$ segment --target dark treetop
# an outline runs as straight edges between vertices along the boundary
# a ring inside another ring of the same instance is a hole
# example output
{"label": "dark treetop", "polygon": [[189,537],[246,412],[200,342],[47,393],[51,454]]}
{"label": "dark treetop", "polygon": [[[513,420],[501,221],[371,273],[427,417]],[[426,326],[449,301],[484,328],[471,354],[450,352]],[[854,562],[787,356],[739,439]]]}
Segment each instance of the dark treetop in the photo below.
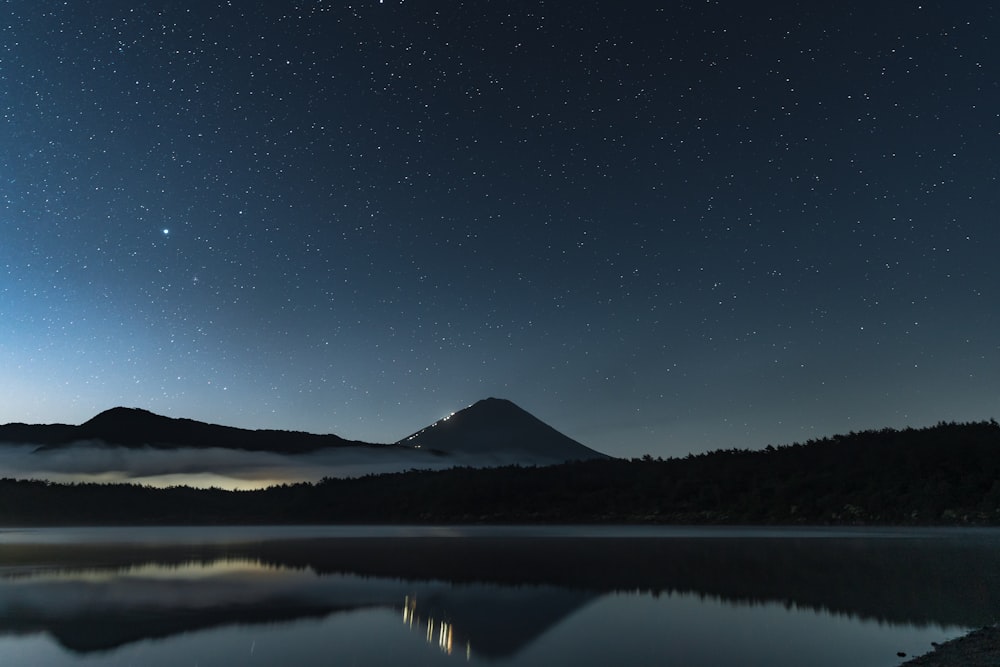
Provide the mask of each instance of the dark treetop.
{"label": "dark treetop", "polygon": [[460,468],[434,472],[413,472],[277,486],[266,490],[239,492],[95,484],[59,485],[36,481],[0,480],[0,525],[77,524],[132,524],[452,522],[544,523],[593,522],[845,524],[1000,524],[1000,426],[995,421],[970,424],[942,424],[928,429],[870,431],[760,451],[727,450],[679,459],[597,459],[544,467]]}

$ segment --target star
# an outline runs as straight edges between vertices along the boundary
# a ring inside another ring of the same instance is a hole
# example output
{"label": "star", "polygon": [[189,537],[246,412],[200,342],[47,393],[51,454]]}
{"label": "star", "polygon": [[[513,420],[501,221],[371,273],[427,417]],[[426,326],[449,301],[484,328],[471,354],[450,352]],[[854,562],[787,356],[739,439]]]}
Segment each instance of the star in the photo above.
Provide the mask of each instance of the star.
{"label": "star", "polygon": [[[719,9],[712,3],[593,3],[569,17],[542,3],[486,3],[442,17],[430,4],[373,0],[351,3],[256,3],[254,12],[206,1],[172,14],[129,12],[123,3],[90,3],[94,11],[35,11],[28,0],[5,0],[33,20],[6,21],[3,83],[0,164],[9,165],[0,200],[0,303],[18,318],[0,344],[0,422],[80,423],[112,405],[129,405],[232,426],[329,432],[365,441],[394,442],[439,415],[488,396],[506,397],[588,446],[616,456],[678,456],[721,448],[755,448],[855,430],[987,419],[1000,412],[1000,356],[994,339],[996,272],[987,241],[996,237],[996,134],[988,112],[995,18],[990,3],[926,3],[894,14],[891,46],[879,26],[885,12],[776,6]],[[184,378],[169,385],[171,403],[158,390],[165,373]]]}

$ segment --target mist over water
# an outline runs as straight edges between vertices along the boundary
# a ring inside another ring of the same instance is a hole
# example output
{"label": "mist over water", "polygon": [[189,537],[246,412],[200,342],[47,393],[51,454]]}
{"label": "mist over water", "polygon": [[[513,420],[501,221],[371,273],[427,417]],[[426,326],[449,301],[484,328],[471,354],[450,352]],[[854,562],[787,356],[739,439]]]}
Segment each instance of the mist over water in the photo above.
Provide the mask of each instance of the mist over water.
{"label": "mist over water", "polygon": [[317,481],[325,477],[345,477],[388,472],[402,472],[413,468],[434,469],[455,466],[454,461],[437,459],[418,451],[411,452],[396,448],[391,454],[360,448],[331,449],[307,454],[285,455],[279,453],[216,448],[178,448],[174,449],[110,447],[101,443],[80,442],[66,448],[40,449],[35,445],[11,445],[0,447],[0,477],[49,480],[55,482],[126,482],[157,486],[181,485],[235,489],[258,488],[274,484]]}
{"label": "mist over water", "polygon": [[[531,455],[520,452],[492,452],[487,455],[465,454],[438,455],[425,450],[394,447],[381,450],[374,447],[329,448],[310,453],[290,455],[265,451],[249,451],[226,448],[124,448],[93,441],[82,441],[67,447],[41,448],[37,445],[3,444],[0,448],[0,478],[37,479],[55,482],[133,483],[159,487],[182,486],[230,489],[255,489],[284,483],[315,482],[327,477],[340,478],[417,470],[435,470],[461,466],[480,467],[532,463]],[[538,458],[536,463],[545,464],[554,461]]]}

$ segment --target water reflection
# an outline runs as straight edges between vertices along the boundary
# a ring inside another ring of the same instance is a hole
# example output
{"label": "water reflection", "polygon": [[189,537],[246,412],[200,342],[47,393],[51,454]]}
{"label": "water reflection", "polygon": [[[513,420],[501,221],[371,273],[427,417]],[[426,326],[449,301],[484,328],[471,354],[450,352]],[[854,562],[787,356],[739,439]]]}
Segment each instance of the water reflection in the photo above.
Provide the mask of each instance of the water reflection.
{"label": "water reflection", "polygon": [[[455,645],[455,629],[453,624],[445,620],[438,620],[429,615],[426,619],[422,618],[417,608],[417,599],[408,595],[404,598],[403,609],[403,623],[411,629],[425,627],[427,644],[436,644],[441,651],[449,655],[453,653]],[[466,660],[471,659],[472,649],[470,640],[464,640]]]}
{"label": "water reflection", "polygon": [[[994,534],[976,537],[783,539],[627,539],[526,537],[262,539],[256,542],[23,544],[0,544],[0,663],[8,664],[29,649],[48,652],[44,664],[81,664],[113,658],[123,663],[176,664],[182,647],[200,647],[199,664],[232,664],[231,650],[253,656],[256,664],[289,664],[289,652],[298,654],[295,664],[328,664],[331,656],[350,656],[358,664],[500,661],[512,665],[567,664],[570,654],[577,664],[662,662],[670,656],[689,664],[752,664],[745,651],[770,652],[767,664],[821,664],[810,652],[821,645],[844,664],[864,664],[866,657],[849,654],[863,645],[886,660],[867,664],[896,665],[895,651],[918,652],[964,628],[992,623],[1000,601],[1000,550]],[[741,655],[720,655],[719,642],[742,646]],[[781,635],[765,643],[767,631]]]}

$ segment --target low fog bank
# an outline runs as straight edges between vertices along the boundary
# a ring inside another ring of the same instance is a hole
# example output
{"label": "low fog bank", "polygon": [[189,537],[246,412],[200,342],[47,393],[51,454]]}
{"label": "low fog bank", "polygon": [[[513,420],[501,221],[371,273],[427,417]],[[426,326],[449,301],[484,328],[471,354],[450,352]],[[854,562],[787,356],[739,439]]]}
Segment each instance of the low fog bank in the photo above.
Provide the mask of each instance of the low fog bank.
{"label": "low fog bank", "polygon": [[547,465],[555,462],[512,451],[478,455],[461,454],[441,455],[420,450],[394,447],[383,450],[362,447],[332,448],[306,454],[289,455],[271,452],[255,452],[222,448],[190,449],[129,448],[110,446],[100,441],[88,441],[57,449],[39,449],[37,445],[0,444],[0,478],[36,479],[62,483],[133,483],[158,487],[185,486],[204,488],[214,487],[232,490],[256,489],[285,483],[316,482],[325,477],[342,478],[413,470],[440,470],[458,466],[491,467],[516,464],[525,465]]}
{"label": "low fog bank", "polygon": [[0,478],[37,479],[61,482],[133,483],[164,487],[181,485],[233,489],[251,489],[286,483],[318,481],[324,477],[349,477],[377,473],[399,472],[411,469],[441,469],[456,465],[453,460],[419,451],[396,448],[384,451],[367,448],[333,448],[307,454],[289,455],[271,452],[255,452],[222,448],[190,449],[127,448],[110,446],[100,442],[79,442],[69,447],[57,449],[40,449],[35,445],[0,445]]}

